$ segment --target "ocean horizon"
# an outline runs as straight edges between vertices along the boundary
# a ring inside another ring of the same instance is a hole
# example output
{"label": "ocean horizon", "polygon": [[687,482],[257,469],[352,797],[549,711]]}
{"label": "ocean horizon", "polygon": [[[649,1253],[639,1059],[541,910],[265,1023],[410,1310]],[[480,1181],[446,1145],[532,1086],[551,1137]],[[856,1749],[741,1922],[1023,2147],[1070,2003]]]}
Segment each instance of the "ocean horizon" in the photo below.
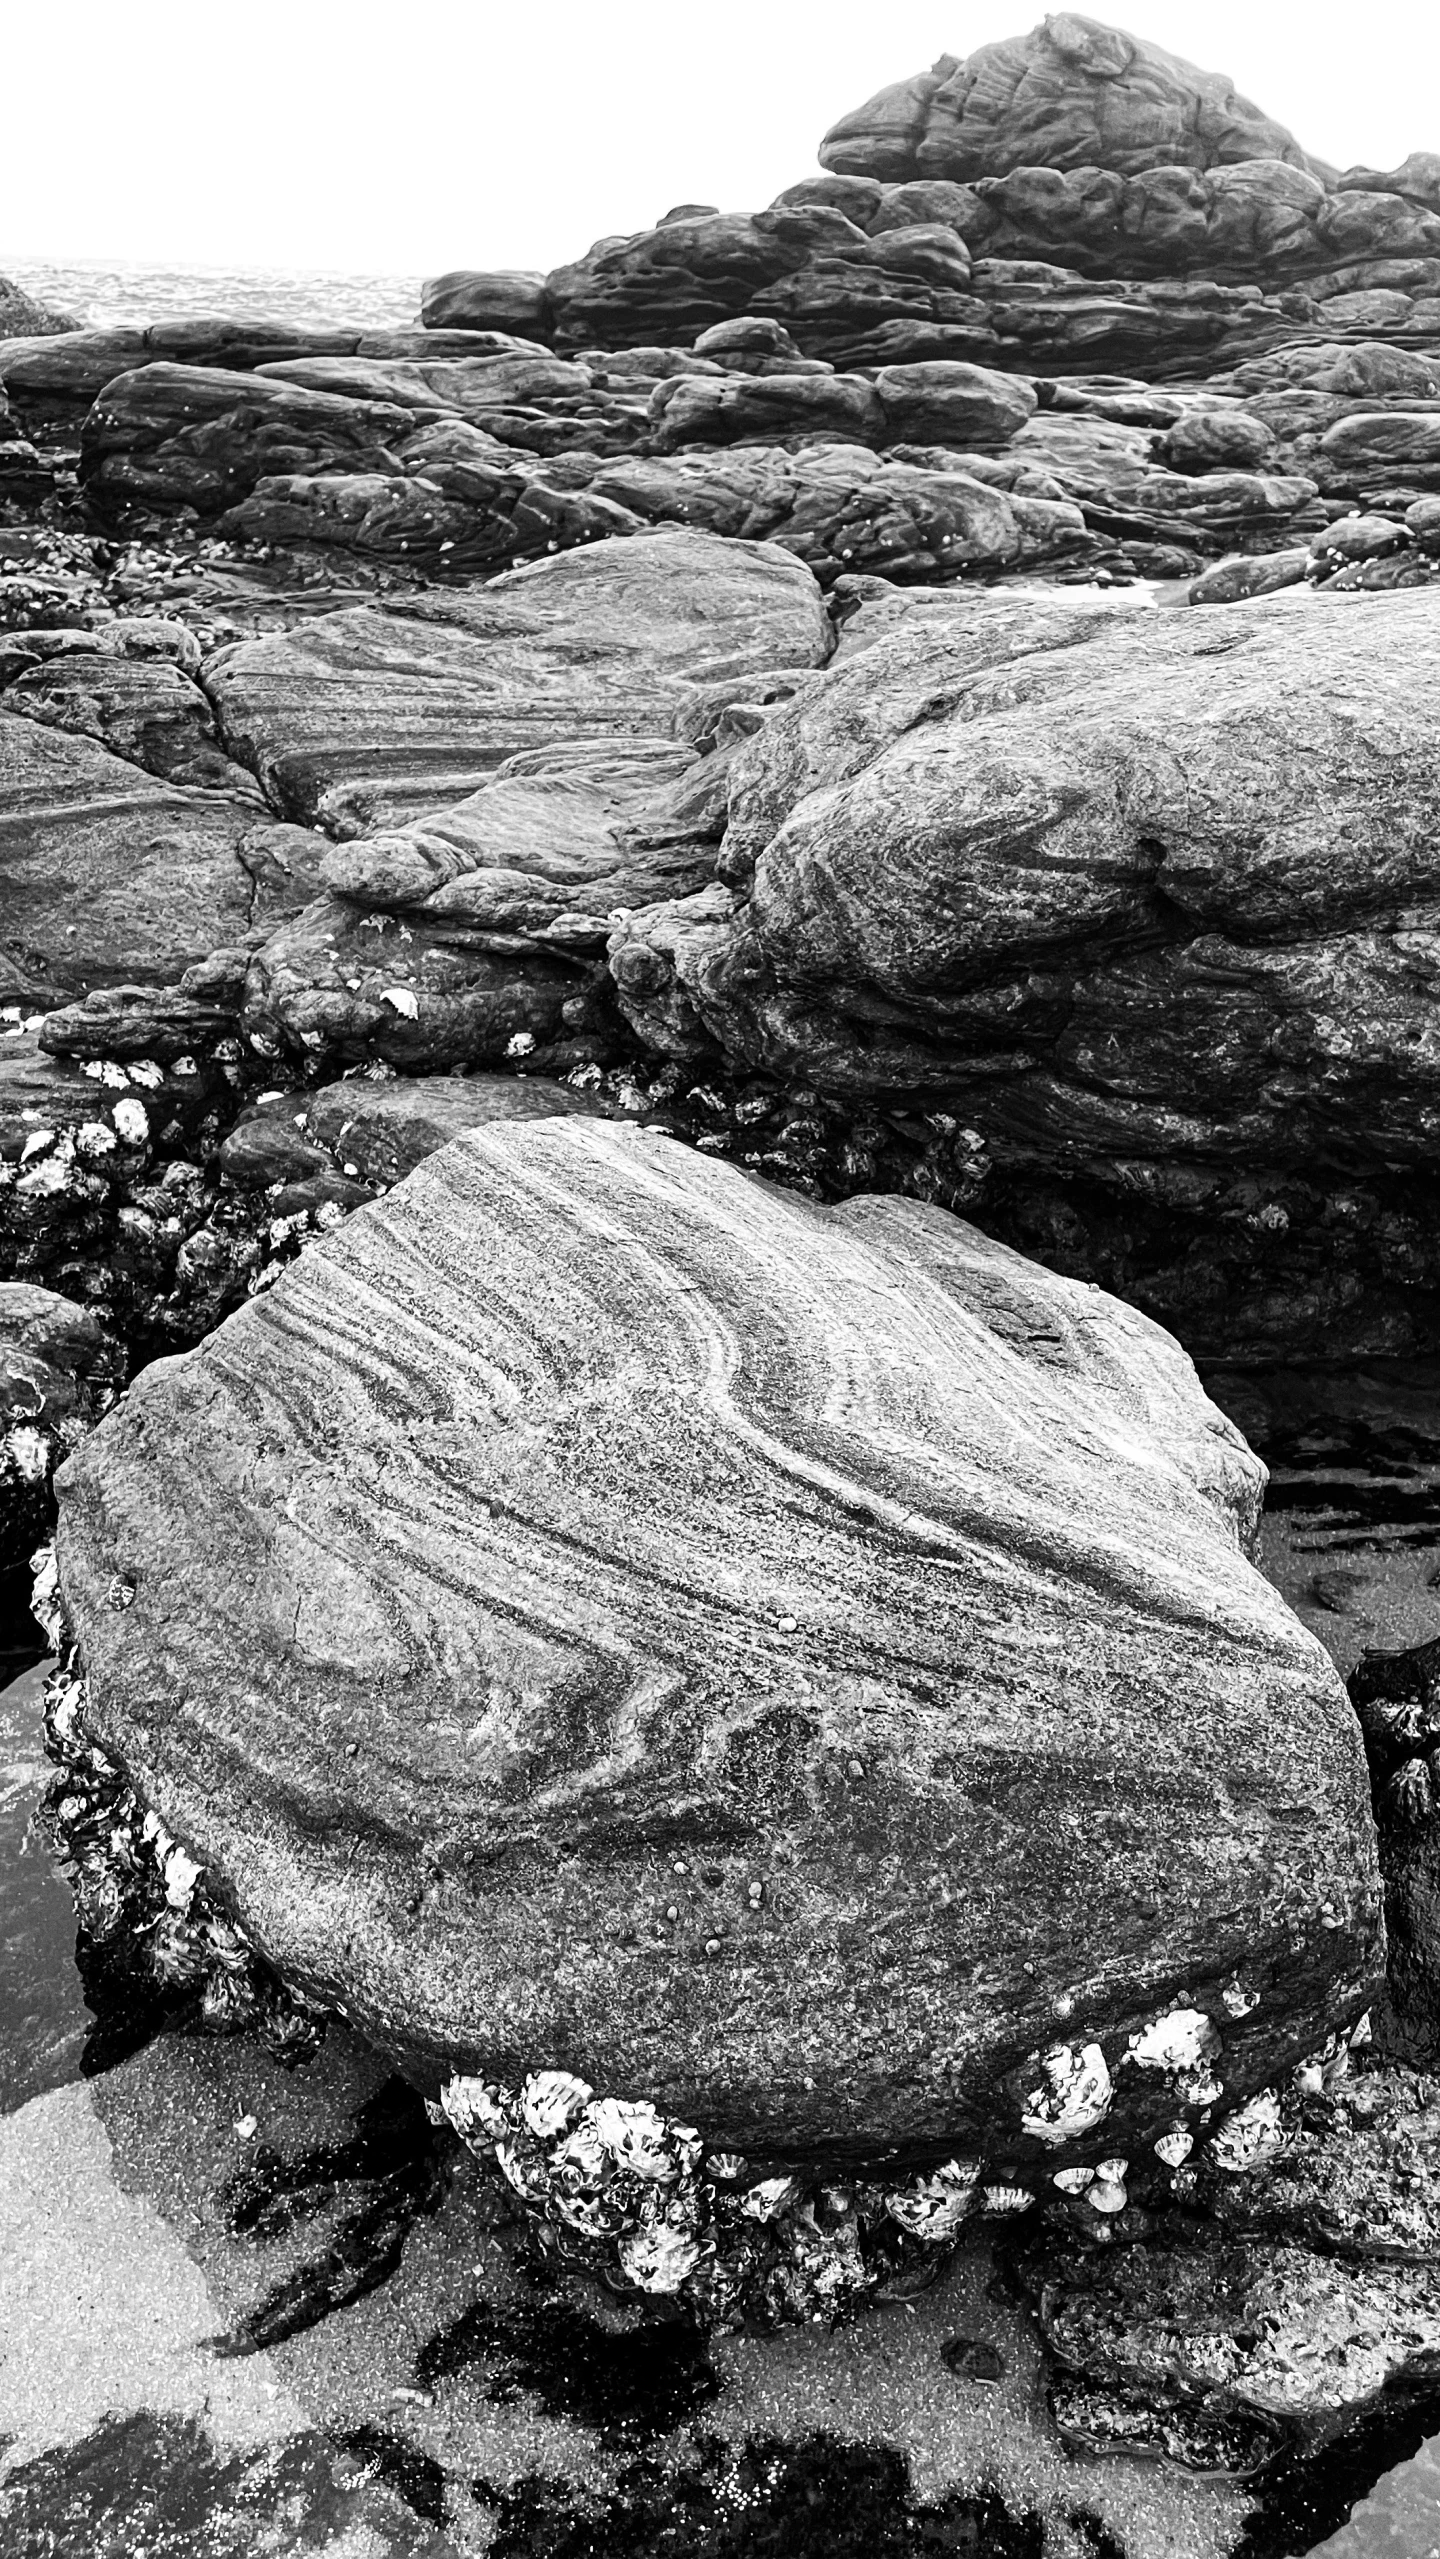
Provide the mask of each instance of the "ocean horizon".
{"label": "ocean horizon", "polygon": [[300,269],[147,265],[139,263],[12,258],[0,249],[0,271],[33,297],[89,326],[135,325],[202,314],[239,318],[273,318],[291,325],[388,327],[418,325],[424,278],[406,275]]}

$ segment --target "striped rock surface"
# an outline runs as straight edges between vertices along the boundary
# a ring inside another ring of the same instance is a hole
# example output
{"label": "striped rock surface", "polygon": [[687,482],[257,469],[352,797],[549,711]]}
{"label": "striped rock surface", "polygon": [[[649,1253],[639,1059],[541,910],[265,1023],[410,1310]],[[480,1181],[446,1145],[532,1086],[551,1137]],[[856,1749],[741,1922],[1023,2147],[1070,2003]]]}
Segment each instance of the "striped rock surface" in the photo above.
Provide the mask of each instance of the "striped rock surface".
{"label": "striped rock surface", "polygon": [[1264,1474],[1169,1335],[1098,1291],[1046,1274],[938,1209],[889,1197],[824,1209],[659,1137],[591,1120],[479,1129],[446,1147],[182,1359],[154,1364],[60,1475],[62,1590],[89,1669],[91,1723],[283,1972],[344,2005],[432,2088],[449,2064],[502,2077],[561,2065],[755,2154],[924,2160],[966,2144],[1052,2167],[1064,2153],[1022,2127],[1045,2055],[1099,2045],[1114,2091],[1095,2157],[1164,2130],[1185,2098],[1165,2071],[1126,2060],[1130,2042],[1178,2004],[1204,2012],[1225,2101],[1263,2083],[1365,2003],[1381,1953],[1374,1846],[1359,1733],[1325,1654],[1244,1558]]}

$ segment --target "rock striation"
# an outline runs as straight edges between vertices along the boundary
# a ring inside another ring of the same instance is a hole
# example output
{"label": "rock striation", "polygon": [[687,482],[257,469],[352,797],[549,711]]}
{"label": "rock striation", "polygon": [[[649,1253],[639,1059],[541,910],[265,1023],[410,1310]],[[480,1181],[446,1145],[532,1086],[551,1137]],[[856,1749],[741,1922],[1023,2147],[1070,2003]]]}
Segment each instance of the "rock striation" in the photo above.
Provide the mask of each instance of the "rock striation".
{"label": "rock striation", "polygon": [[[963,2144],[1031,2163],[1159,2134],[1175,2113],[1245,2096],[1366,2002],[1381,1952],[1364,1758],[1334,1671],[1244,1557],[1261,1471],[1166,1335],[1096,1292],[1046,1276],[938,1210],[868,1199],[826,1212],[656,1137],[571,1118],[472,1132],[440,1151],[183,1360],[152,1367],[61,1476],[61,1584],[90,1678],[86,1720],[277,1969],[346,2009],[419,2071],[569,2069],[750,2151],[925,2161]],[[1215,2069],[1185,2082],[1193,2010]],[[182,1589],[169,1564],[181,1535],[194,1566]]]}

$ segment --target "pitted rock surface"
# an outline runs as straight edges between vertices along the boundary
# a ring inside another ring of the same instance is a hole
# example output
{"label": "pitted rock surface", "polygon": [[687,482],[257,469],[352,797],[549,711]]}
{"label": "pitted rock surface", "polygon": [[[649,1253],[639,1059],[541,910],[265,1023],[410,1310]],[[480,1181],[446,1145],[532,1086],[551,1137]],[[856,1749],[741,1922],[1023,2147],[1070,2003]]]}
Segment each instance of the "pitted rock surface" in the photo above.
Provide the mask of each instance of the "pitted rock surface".
{"label": "pitted rock surface", "polygon": [[[507,2078],[548,2063],[655,2102],[727,2144],[791,2154],[939,2157],[962,2140],[1055,2161],[1020,2125],[1062,2012],[1077,2044],[1101,2043],[1115,2080],[1113,2114],[1090,2137],[1108,2150],[1174,2119],[1168,2075],[1126,2061],[1128,2041],[1181,1995],[1215,2016],[1226,2099],[1268,2080],[1368,1997],[1381,1956],[1374,1852],[1360,1739],[1331,1665],[1244,1557],[1262,1472],[1168,1336],[1100,1293],[1044,1274],[940,1211],[892,1198],[826,1211],[663,1139],[593,1120],[486,1129],[455,1140],[181,1360],[151,1368],[60,1477],[62,1582],[90,1673],[92,1725],[280,1968],[334,2000],[428,2080],[453,2062]],[[1236,1973],[1258,1998],[1237,2021],[1221,1994]]]}

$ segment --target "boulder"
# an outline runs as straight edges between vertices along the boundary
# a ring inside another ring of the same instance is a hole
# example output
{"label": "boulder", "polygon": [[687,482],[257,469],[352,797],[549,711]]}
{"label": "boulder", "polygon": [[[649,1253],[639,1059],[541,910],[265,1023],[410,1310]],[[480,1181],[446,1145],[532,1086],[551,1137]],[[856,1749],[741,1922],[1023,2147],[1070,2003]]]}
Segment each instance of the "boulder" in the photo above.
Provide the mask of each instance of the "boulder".
{"label": "boulder", "polygon": [[[1382,1948],[1366,1776],[1355,1722],[1326,1656],[1244,1558],[1263,1473],[1168,1337],[1116,1302],[1042,1272],[937,1209],[887,1198],[826,1211],[655,1135],[574,1118],[471,1132],[310,1252],[187,1358],[152,1366],[59,1476],[61,1584],[88,1678],[85,1721],[282,1974],[333,2001],[433,2089],[452,2066],[509,2082],[551,2065],[700,2127],[707,2142],[785,2157],[935,2161],[963,2144],[1048,2172],[1074,2151],[1113,2150],[1267,2081],[1365,2003]],[[1185,2077],[1198,2019],[1211,2068]]]}
{"label": "boulder", "polygon": [[661,733],[697,684],[734,673],[823,663],[832,641],[821,599],[810,573],[786,551],[761,543],[722,543],[699,531],[673,530],[636,540],[605,541],[499,578],[481,590],[406,596],[391,609],[363,606],[303,622],[290,631],[234,644],[211,657],[205,679],[228,748],[257,772],[286,814],[346,836],[388,826],[476,789],[511,754],[550,744]]}
{"label": "boulder", "polygon": [[1178,165],[1199,171],[1263,158],[1305,169],[1311,165],[1293,136],[1237,92],[1226,76],[1205,72],[1153,45],[1095,20],[1066,12],[1048,17],[1028,35],[983,46],[963,60],[943,54],[930,72],[888,88],[830,128],[819,149],[822,167],[878,180],[946,179],[967,182],[1034,167],[1062,170],[1091,167],[1128,174]]}
{"label": "boulder", "polygon": [[612,937],[612,965],[624,1006],[647,1042],[685,1056],[712,1053],[867,1100],[925,1097],[960,1116],[1009,1160],[1103,1172],[1116,1158],[1180,1185],[1182,1164],[1350,1166],[1426,1164],[1440,1124],[1440,1060],[1433,1039],[1440,881],[1432,808],[1440,777],[1440,601],[1432,592],[1318,600],[1300,648],[1285,598],[1200,615],[1105,615],[1052,596],[956,593],[949,608],[851,655],[862,606],[836,667],[772,716],[736,759],[719,870],[732,888],[637,916]]}
{"label": "boulder", "polygon": [[[257,816],[269,815],[251,776],[223,753],[207,699],[191,674],[164,656],[128,655],[105,634],[28,634],[34,650],[18,648],[0,658],[0,710],[96,741],[111,753],[176,786],[255,798]],[[7,681],[6,659],[18,671]]]}
{"label": "boulder", "polygon": [[85,736],[0,711],[0,906],[0,985],[9,999],[49,1008],[95,988],[142,981],[168,986],[212,950],[243,937],[252,924],[303,902],[291,875],[294,829],[275,826],[253,799],[175,788]]}
{"label": "boulder", "polygon": [[421,312],[422,325],[429,330],[468,329],[506,329],[542,340],[549,334],[550,316],[543,275],[531,272],[452,270],[424,285]]}
{"label": "boulder", "polygon": [[724,536],[765,537],[797,555],[825,588],[845,574],[880,574],[893,580],[922,582],[1081,560],[1093,550],[1082,513],[1050,482],[1047,497],[1032,496],[1023,471],[991,479],[986,457],[914,448],[909,459],[881,457],[859,445],[835,444],[805,447],[791,454],[763,445],[732,447],[722,455],[696,452],[627,458],[596,473],[590,491],[652,520],[698,524]]}
{"label": "boulder", "polygon": [[85,419],[81,442],[81,478],[90,501],[103,518],[135,508],[171,513],[184,506],[208,516],[236,503],[262,479],[278,472],[335,468],[400,473],[395,447],[414,429],[415,410],[397,403],[345,397],[250,373],[158,362],[118,375],[105,385]]}
{"label": "boulder", "polygon": [[331,847],[323,866],[329,895],[271,936],[255,956],[246,983],[243,1023],[250,1044],[263,1051],[323,1048],[355,1062],[381,1057],[410,1071],[521,1058],[550,1069],[587,1060],[613,1045],[617,1028],[602,967],[607,936],[617,916],[702,887],[711,877],[723,826],[729,752],[704,757],[667,739],[636,739],[538,750],[512,758],[479,790],[402,828]]}

